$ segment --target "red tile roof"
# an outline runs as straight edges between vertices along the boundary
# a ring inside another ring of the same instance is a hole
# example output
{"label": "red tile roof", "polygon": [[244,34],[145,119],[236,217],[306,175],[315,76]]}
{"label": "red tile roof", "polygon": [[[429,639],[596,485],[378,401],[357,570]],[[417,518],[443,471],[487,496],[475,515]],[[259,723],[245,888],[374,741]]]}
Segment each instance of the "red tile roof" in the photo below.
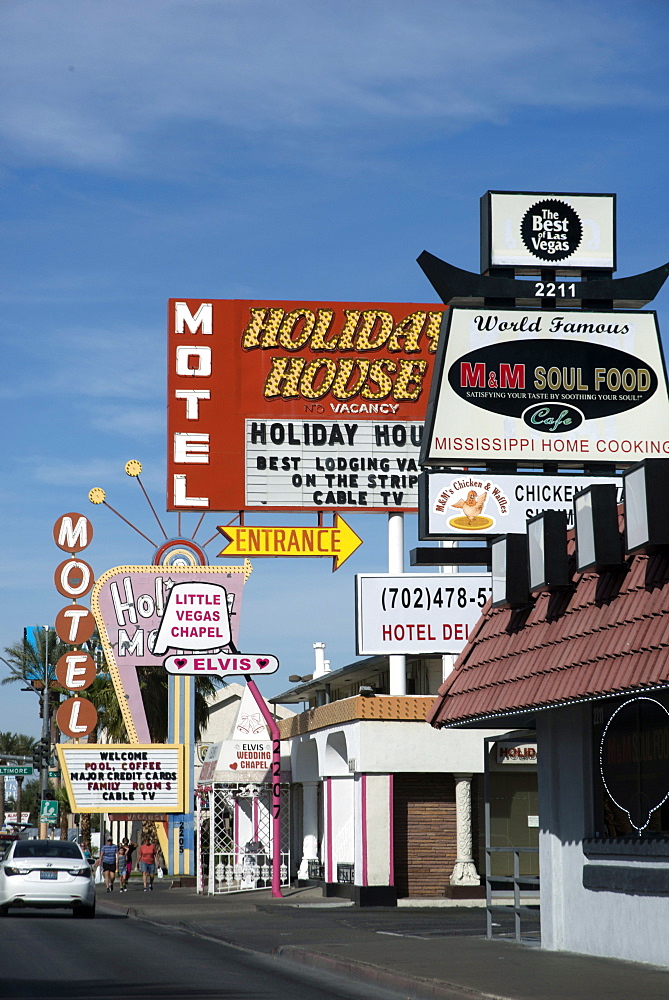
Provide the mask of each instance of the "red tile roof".
{"label": "red tile roof", "polygon": [[621,571],[575,573],[573,531],[567,544],[574,571],[572,590],[540,594],[532,608],[521,610],[486,608],[449,677],[439,689],[439,696],[426,717],[435,727],[477,721],[506,714],[516,714],[565,703],[617,694],[630,690],[669,685],[669,556],[665,554],[630,556]]}

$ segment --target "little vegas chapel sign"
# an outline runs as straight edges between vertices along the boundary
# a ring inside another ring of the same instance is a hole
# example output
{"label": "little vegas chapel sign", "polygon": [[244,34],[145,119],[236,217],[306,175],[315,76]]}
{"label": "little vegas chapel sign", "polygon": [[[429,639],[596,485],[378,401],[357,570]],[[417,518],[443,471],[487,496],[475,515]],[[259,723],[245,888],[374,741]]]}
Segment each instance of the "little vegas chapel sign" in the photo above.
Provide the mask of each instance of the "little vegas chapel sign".
{"label": "little vegas chapel sign", "polygon": [[106,659],[130,739],[148,743],[150,736],[140,686],[141,667],[162,665],[168,657],[216,655],[217,673],[235,672],[237,640],[244,583],[251,571],[250,563],[246,560],[243,566],[120,566],[109,570],[97,580],[92,594],[91,605],[98,627]]}
{"label": "little vegas chapel sign", "polygon": [[576,465],[603,462],[631,463],[646,457],[669,456],[669,403],[664,362],[655,312],[620,311],[607,312],[473,308],[451,307],[438,353],[420,462],[433,466],[450,462],[512,460],[535,463],[558,460]]}

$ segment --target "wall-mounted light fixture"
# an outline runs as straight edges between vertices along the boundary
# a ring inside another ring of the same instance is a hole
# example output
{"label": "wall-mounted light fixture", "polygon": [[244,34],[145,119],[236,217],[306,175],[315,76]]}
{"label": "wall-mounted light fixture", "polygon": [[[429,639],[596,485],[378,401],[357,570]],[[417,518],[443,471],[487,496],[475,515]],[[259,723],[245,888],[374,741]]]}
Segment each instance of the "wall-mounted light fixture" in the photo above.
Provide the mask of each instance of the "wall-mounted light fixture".
{"label": "wall-mounted light fixture", "polygon": [[547,510],[527,520],[528,548],[529,590],[533,592],[544,590],[557,590],[567,587],[570,582],[568,570],[567,543],[567,516],[565,511]]}
{"label": "wall-mounted light fixture", "polygon": [[599,571],[621,565],[624,561],[618,521],[617,498],[617,488],[615,484],[594,484],[575,494],[574,501],[574,519],[576,535],[576,550],[577,572],[583,572],[590,569]]}
{"label": "wall-mounted light fixture", "polygon": [[623,472],[623,479],[625,510],[625,528],[626,550],[629,553],[642,550],[649,552],[669,545],[669,459],[647,459]]}
{"label": "wall-mounted light fixture", "polygon": [[521,607],[531,603],[528,574],[528,539],[526,533],[514,533],[501,536],[491,543],[492,561],[492,607],[508,606],[513,607]]}

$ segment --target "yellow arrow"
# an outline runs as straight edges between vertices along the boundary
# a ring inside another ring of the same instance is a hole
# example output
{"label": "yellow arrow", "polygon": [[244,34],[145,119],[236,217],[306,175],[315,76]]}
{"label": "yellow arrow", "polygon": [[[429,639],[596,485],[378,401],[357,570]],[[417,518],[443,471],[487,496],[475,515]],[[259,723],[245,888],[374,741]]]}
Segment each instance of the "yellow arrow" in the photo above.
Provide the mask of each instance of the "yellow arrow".
{"label": "yellow arrow", "polygon": [[218,531],[231,543],[217,555],[255,558],[267,556],[276,557],[298,556],[303,557],[333,557],[333,570],[337,570],[362,544],[362,540],[340,516],[336,513],[334,527],[319,526],[313,527],[289,526],[218,526]]}

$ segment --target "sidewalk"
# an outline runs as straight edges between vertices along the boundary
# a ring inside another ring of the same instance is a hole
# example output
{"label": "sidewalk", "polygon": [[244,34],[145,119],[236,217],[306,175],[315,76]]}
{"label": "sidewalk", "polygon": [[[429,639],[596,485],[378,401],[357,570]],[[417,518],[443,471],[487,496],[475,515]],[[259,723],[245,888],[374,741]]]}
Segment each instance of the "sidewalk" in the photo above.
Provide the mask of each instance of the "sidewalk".
{"label": "sidewalk", "polygon": [[407,998],[445,1000],[498,1000],[645,1000],[665,1000],[669,993],[669,969],[613,960],[542,951],[536,944],[518,944],[508,939],[485,940],[485,910],[479,907],[445,906],[433,907],[357,908],[339,899],[324,899],[318,889],[288,890],[284,899],[274,901],[268,891],[199,897],[192,888],[173,888],[168,878],[146,893],[133,884],[125,894],[99,892],[98,905],[152,922],[187,930],[199,936],[402,991]]}

